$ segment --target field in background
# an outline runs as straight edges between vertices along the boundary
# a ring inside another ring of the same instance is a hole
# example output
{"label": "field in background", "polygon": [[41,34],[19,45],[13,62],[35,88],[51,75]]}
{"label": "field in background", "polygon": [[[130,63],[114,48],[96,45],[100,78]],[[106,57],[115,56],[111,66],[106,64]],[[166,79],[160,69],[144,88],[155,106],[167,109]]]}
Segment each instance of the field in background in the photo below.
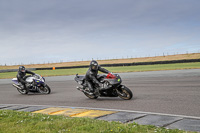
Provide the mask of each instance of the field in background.
{"label": "field in background", "polygon": [[[160,56],[154,57],[136,58],[121,59],[103,60],[98,60],[99,64],[108,64],[125,63],[143,62],[166,61],[175,60],[192,59],[200,59],[200,53],[194,53],[190,54],[182,54],[176,55]],[[75,66],[78,66],[89,65],[90,61],[78,61],[76,62],[67,62],[59,63],[43,64],[39,64],[25,65],[26,68],[40,68],[57,67]],[[0,69],[18,69],[19,67],[19,65],[15,66],[0,66]]]}
{"label": "field in background", "polygon": [[[127,72],[135,72],[152,71],[169,70],[187,69],[200,69],[200,62],[195,62],[197,63],[184,63],[168,64],[150,65],[131,66],[117,67],[105,67],[105,68],[114,73]],[[65,69],[47,70],[37,70],[32,72],[34,72],[41,75],[45,77],[50,76],[60,76],[69,75],[73,75],[77,74],[77,73],[81,75],[85,74],[88,69],[89,68],[76,68],[72,69]],[[9,72],[5,73],[0,73],[0,79],[11,78],[12,78],[16,77],[17,73],[18,72]]]}

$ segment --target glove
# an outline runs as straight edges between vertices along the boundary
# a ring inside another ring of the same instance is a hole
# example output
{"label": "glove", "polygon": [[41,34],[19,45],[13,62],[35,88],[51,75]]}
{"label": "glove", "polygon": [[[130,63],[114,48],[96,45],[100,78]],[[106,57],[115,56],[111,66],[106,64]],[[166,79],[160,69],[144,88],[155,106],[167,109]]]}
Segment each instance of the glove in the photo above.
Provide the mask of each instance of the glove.
{"label": "glove", "polygon": [[110,74],[114,74],[111,72],[107,73]]}

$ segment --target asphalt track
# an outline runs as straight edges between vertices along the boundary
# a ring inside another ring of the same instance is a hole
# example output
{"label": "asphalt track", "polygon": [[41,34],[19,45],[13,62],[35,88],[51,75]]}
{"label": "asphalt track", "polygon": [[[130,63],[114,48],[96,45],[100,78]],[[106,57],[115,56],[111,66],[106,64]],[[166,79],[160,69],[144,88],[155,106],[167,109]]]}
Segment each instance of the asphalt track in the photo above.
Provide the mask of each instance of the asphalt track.
{"label": "asphalt track", "polygon": [[123,73],[120,74],[123,80],[123,84],[130,88],[133,93],[133,100],[123,100],[119,98],[113,98],[101,97],[95,100],[88,99],[86,96],[76,89],[77,83],[73,80],[75,76],[69,76],[47,77],[46,79],[47,83],[51,88],[53,92],[49,95],[43,95],[31,93],[27,95],[21,95],[12,85],[11,79],[4,79],[0,80],[0,104],[15,104],[38,105],[68,106],[75,107],[82,107],[99,108],[114,109],[136,111],[150,112],[159,113],[180,115],[200,117],[200,69],[193,69],[189,70],[179,70],[165,71],[145,72]]}

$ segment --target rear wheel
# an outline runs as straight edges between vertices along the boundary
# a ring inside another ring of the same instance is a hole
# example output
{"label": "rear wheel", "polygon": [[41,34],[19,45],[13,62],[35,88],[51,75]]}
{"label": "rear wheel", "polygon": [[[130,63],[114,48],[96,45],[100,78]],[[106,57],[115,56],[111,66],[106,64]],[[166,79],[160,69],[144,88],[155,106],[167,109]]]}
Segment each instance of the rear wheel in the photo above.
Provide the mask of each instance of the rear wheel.
{"label": "rear wheel", "polygon": [[119,97],[125,100],[130,100],[132,97],[132,93],[130,89],[125,86],[121,86],[117,89],[117,93]]}
{"label": "rear wheel", "polygon": [[29,92],[25,89],[22,89],[22,85],[13,84],[14,87],[17,88],[18,92],[24,95],[28,93]]}
{"label": "rear wheel", "polygon": [[87,93],[88,91],[89,93],[89,88],[84,89],[87,91],[87,92],[83,92],[88,98],[93,99],[97,99],[99,97],[93,94],[91,95]]}
{"label": "rear wheel", "polygon": [[28,91],[25,89],[21,89],[17,88],[18,91],[23,95],[28,94]]}
{"label": "rear wheel", "polygon": [[49,86],[47,85],[43,86],[42,86],[38,88],[38,91],[43,94],[50,94],[51,90]]}

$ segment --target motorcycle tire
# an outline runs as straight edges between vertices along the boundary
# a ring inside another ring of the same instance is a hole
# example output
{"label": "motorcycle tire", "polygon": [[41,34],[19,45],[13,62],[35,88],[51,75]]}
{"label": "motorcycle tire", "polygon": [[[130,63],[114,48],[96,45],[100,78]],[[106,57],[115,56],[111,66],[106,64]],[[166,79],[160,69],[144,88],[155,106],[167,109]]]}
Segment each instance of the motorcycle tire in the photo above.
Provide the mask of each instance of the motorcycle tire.
{"label": "motorcycle tire", "polygon": [[18,85],[14,84],[12,85],[17,89],[19,93],[23,95],[28,94],[28,91],[26,89],[22,89],[21,86],[22,85]]}
{"label": "motorcycle tire", "polygon": [[17,87],[18,92],[22,94],[23,95],[29,94],[28,93],[28,91],[24,89],[18,89]]}
{"label": "motorcycle tire", "polygon": [[50,94],[51,92],[51,90],[49,86],[47,85],[43,86],[42,86],[38,88],[38,91],[42,94]]}
{"label": "motorcycle tire", "polygon": [[97,99],[98,97],[98,96],[87,94],[89,93],[83,92],[88,98],[93,99]]}
{"label": "motorcycle tire", "polygon": [[131,99],[133,95],[130,89],[125,86],[122,87],[121,85],[121,87],[117,89],[117,93],[119,97],[125,100],[130,100]]}

